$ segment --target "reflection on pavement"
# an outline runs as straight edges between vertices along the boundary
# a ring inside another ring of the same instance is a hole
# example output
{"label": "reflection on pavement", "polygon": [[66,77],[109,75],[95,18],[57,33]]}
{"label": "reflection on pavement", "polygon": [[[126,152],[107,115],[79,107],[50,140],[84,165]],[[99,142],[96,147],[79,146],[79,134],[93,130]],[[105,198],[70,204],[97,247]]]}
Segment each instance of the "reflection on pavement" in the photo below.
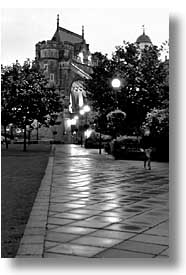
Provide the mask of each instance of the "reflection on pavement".
{"label": "reflection on pavement", "polygon": [[[157,234],[159,241],[167,244],[168,229],[169,207],[168,193],[169,189],[168,174],[168,163],[152,163],[152,171],[144,171],[142,161],[115,160],[105,155],[99,155],[97,150],[88,150],[76,145],[58,145],[56,149],[53,174],[53,180],[51,192],[48,226],[54,226],[52,233],[62,231],[66,232],[68,227],[70,232],[77,232],[77,228],[83,228],[82,232],[91,230],[91,236],[100,236],[106,239],[109,233],[113,236],[128,236],[127,234],[136,241],[141,238],[137,236],[135,240],[136,234]],[[77,243],[83,243],[85,240],[78,239]],[[158,241],[153,236],[152,241]],[[69,235],[65,237],[70,238],[74,236]],[[152,238],[148,237],[149,243]],[[91,242],[91,237],[87,242]],[[145,237],[141,236],[142,241]],[[53,235],[50,232],[49,237]],[[59,236],[54,234],[55,238]]]}

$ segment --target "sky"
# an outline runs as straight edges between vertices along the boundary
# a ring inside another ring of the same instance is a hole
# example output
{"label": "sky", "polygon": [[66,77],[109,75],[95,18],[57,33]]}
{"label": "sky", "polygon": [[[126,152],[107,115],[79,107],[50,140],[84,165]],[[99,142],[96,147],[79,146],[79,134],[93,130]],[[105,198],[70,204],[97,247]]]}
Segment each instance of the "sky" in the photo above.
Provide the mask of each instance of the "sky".
{"label": "sky", "polygon": [[[171,87],[170,92],[170,179],[171,186],[170,195],[170,214],[171,218],[170,227],[170,237],[172,250],[171,257],[167,262],[162,261],[150,262],[143,259],[139,261],[123,260],[115,262],[112,258],[105,262],[96,262],[96,265],[89,261],[82,265],[81,262],[72,265],[70,261],[46,261],[44,265],[39,262],[34,262],[26,261],[14,264],[9,261],[0,261],[0,270],[2,274],[15,275],[25,274],[30,275],[34,273],[39,275],[62,274],[90,275],[99,274],[109,275],[116,273],[119,275],[127,274],[134,275],[166,275],[185,274],[186,266],[185,256],[186,230],[186,221],[185,216],[186,202],[185,198],[186,188],[185,179],[186,133],[185,121],[186,119],[186,110],[185,106],[186,98],[185,75],[186,53],[186,24],[185,1],[181,0],[172,1],[168,0],[158,0],[154,1],[144,0],[135,0],[131,1],[121,0],[93,0],[95,1],[81,0],[51,0],[34,0],[30,1],[20,0],[7,0],[1,2],[1,8],[13,8],[12,12],[4,10],[1,14],[1,61],[10,63],[16,59],[34,58],[35,54],[35,45],[38,41],[43,40],[50,39],[56,28],[56,14],[60,13],[60,26],[76,32],[81,33],[81,25],[85,24],[85,37],[90,46],[91,51],[99,50],[105,52],[112,51],[114,46],[121,43],[124,39],[133,42],[141,32],[141,26],[145,24],[147,33],[155,44],[167,39],[168,35],[168,30],[166,16],[156,10],[159,7],[168,9],[171,15],[170,42],[171,53],[170,57],[171,65],[170,83]],[[91,2],[91,8],[100,6],[111,7],[119,7],[117,15],[111,14],[108,21],[104,24],[106,27],[103,33],[102,26],[104,20],[105,22],[106,11],[104,10],[101,17],[96,16],[96,19],[88,24],[89,17],[84,11],[81,15],[75,13],[77,19],[67,12],[67,8],[80,6],[79,2],[83,2],[80,7],[89,7]],[[142,10],[136,14],[127,11],[123,8],[133,8],[152,9],[147,19]],[[46,11],[33,13],[32,7],[42,7],[45,6],[51,11],[48,14]],[[119,19],[123,22],[114,29],[115,36],[110,31]],[[99,27],[90,32],[90,25],[97,25],[101,21]],[[14,8],[28,8],[30,9],[26,12],[25,10],[20,11]],[[117,40],[114,37],[116,36],[116,28],[119,33]],[[110,37],[110,43],[106,44],[106,38]],[[61,8],[55,8],[52,12],[51,7],[63,7]],[[95,39],[96,36],[101,39]]]}
{"label": "sky", "polygon": [[152,43],[159,46],[163,42],[169,39],[169,14],[167,9],[147,8],[104,8],[99,8],[1,8],[1,64],[6,65],[11,64],[17,60],[21,63],[29,57],[32,61],[35,57],[35,44],[40,41],[45,40],[50,40],[56,30],[56,24],[57,14],[59,14],[60,20],[60,26],[76,33],[81,34],[82,29],[82,25],[84,25],[86,42],[90,45],[90,52],[100,51],[104,54],[107,53],[110,57],[115,48],[115,46],[122,45],[123,41],[135,42],[138,36],[142,34],[142,25],[145,25],[145,32],[151,39]]}

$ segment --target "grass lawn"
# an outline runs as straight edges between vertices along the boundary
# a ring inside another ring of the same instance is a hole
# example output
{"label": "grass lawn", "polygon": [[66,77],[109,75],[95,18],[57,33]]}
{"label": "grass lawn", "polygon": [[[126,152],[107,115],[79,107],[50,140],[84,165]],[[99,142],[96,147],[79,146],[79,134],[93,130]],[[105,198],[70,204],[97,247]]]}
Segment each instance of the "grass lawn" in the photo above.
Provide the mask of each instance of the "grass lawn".
{"label": "grass lawn", "polygon": [[5,150],[5,145],[1,145],[1,257],[6,258],[11,258],[15,257],[18,249],[20,240],[23,234],[33,204],[43,176],[46,168],[50,151],[52,145],[38,144],[32,144],[28,146],[28,151],[23,153],[23,144],[9,144],[9,149]]}

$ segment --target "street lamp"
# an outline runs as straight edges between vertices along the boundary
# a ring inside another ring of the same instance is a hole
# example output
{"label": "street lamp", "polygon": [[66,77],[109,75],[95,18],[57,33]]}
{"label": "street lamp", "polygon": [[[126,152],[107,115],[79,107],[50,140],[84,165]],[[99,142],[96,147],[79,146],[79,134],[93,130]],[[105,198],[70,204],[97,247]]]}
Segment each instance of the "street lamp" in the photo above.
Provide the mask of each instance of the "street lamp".
{"label": "street lamp", "polygon": [[76,119],[74,118],[72,119],[71,120],[71,125],[74,125],[72,126],[76,125]]}
{"label": "street lamp", "polygon": [[84,115],[85,111],[82,109],[79,111],[80,115]]}
{"label": "street lamp", "polygon": [[113,88],[117,89],[120,88],[121,84],[121,82],[118,78],[114,78],[111,83]]}
{"label": "street lamp", "polygon": [[83,107],[83,109],[85,113],[86,117],[85,116],[86,121],[85,122],[87,126],[87,113],[90,112],[91,108],[90,110],[90,106],[86,105]]}
{"label": "street lamp", "polygon": [[[81,116],[86,115],[85,120],[86,118],[86,125],[87,123],[87,113],[90,112],[90,106],[88,105],[84,105],[83,107],[79,112]],[[83,130],[84,129],[81,129],[81,146],[83,145],[83,132],[82,134]],[[83,127],[82,123],[81,125],[81,128]]]}
{"label": "street lamp", "polygon": [[120,89],[121,85],[121,80],[118,78],[114,78],[111,83],[112,86],[115,90],[115,98],[117,109],[118,109],[117,93],[117,91]]}
{"label": "street lamp", "polygon": [[90,111],[90,106],[86,105],[83,107],[84,112],[86,113]]}
{"label": "street lamp", "polygon": [[75,114],[74,118],[76,121],[80,118],[76,115]]}
{"label": "street lamp", "polygon": [[[114,90],[115,90],[115,94],[116,110],[111,112],[107,115],[107,120],[108,118],[111,122],[111,125],[113,125],[113,128],[115,133],[115,137],[117,137],[117,132],[119,131],[120,133],[121,123],[121,117],[123,121],[124,120],[126,116],[126,113],[121,110],[119,110],[118,105],[117,93],[120,89],[122,85],[123,88],[125,80],[123,78],[122,80],[116,76],[112,79],[111,84]],[[118,116],[118,120],[117,118]]]}
{"label": "street lamp", "polygon": [[[82,127],[83,127],[82,123],[82,119],[80,119],[80,124],[82,125],[79,125],[79,128],[81,136],[81,148],[83,144],[83,140]],[[85,113],[85,112],[82,108],[79,112],[82,117]],[[80,129],[81,127],[81,131]]]}

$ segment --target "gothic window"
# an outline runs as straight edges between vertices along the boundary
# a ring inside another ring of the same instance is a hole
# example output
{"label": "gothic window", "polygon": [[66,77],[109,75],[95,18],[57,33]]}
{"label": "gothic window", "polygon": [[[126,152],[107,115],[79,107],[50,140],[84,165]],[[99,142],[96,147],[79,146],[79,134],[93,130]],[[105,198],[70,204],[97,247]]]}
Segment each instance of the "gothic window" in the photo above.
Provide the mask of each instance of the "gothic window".
{"label": "gothic window", "polygon": [[48,72],[48,65],[49,64],[45,63],[43,69],[44,67],[44,71],[47,72]]}
{"label": "gothic window", "polygon": [[54,73],[50,73],[50,81],[53,82],[54,82]]}
{"label": "gothic window", "polygon": [[72,105],[72,95],[70,93],[70,98],[69,111],[71,114],[73,112]]}
{"label": "gothic window", "polygon": [[86,96],[86,91],[84,89],[83,85],[83,81],[76,81],[72,83],[71,90],[71,99],[72,103],[71,103],[73,111],[74,110],[76,110],[80,108],[84,105]]}

